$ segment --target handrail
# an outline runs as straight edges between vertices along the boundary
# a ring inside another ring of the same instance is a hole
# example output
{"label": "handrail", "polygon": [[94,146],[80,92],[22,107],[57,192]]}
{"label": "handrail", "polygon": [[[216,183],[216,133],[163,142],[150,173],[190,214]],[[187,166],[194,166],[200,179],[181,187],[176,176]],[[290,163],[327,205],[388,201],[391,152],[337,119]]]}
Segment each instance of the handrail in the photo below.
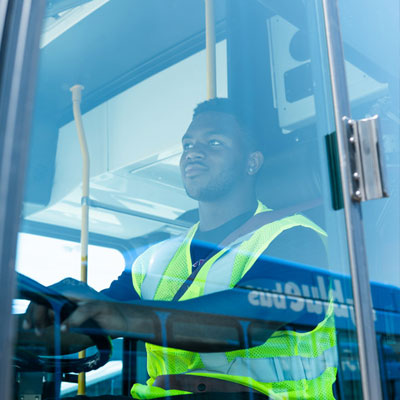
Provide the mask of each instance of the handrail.
{"label": "handrail", "polygon": [[205,0],[206,28],[206,52],[207,74],[207,100],[215,98],[217,94],[216,85],[216,44],[215,25],[214,4],[214,0]]}
{"label": "handrail", "polygon": [[141,218],[158,222],[177,227],[184,228],[190,228],[193,224],[193,222],[189,222],[184,220],[172,219],[151,214],[126,208],[120,207],[90,199],[89,202],[89,206],[93,208],[97,208],[131,216]]}
{"label": "handrail", "polygon": [[[83,126],[80,107],[81,99],[81,91],[85,88],[81,85],[75,85],[70,88],[72,94],[73,112],[79,139],[83,165],[82,168],[82,187],[81,210],[81,281],[87,283],[87,277],[88,273],[87,269],[88,261],[88,235],[89,213],[89,189],[90,167],[90,161],[87,143]],[[81,372],[78,376],[78,395],[85,395],[85,385],[86,387],[85,373]],[[79,354],[79,358],[83,358],[86,356],[85,351],[81,351]]]}

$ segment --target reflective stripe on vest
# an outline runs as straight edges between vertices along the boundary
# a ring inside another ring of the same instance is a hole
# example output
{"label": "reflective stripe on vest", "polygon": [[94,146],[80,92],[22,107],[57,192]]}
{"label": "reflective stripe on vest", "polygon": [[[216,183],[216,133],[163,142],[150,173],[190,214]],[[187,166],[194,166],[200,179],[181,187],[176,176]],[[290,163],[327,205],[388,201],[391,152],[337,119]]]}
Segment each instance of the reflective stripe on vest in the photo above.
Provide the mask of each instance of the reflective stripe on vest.
{"label": "reflective stripe on vest", "polygon": [[182,237],[177,237],[157,244],[153,246],[143,253],[135,262],[132,269],[133,284],[136,291],[142,299],[154,299],[155,294],[160,281],[164,275],[165,271],[174,255],[181,246],[182,244]]}
{"label": "reflective stripe on vest", "polygon": [[[149,372],[150,376],[156,376],[161,374],[186,373],[215,377],[217,375],[223,379],[228,380],[235,376],[235,382],[244,384],[249,379],[260,384],[267,383],[281,383],[290,381],[307,380],[318,381],[326,369],[337,367],[336,341],[334,319],[334,307],[332,301],[327,310],[325,319],[318,324],[312,331],[301,333],[289,331],[277,331],[262,345],[250,348],[228,352],[212,353],[195,353],[177,349],[169,349],[147,343]],[[328,392],[334,380],[333,374],[333,381],[326,383]],[[300,398],[306,398],[306,396],[301,396],[297,393]],[[330,398],[327,394],[326,398]]]}
{"label": "reflective stripe on vest", "polygon": [[[195,374],[202,374],[214,371],[217,373],[239,376],[248,376],[260,382],[277,382],[299,380],[303,379],[308,380],[312,380],[318,378],[328,367],[337,367],[338,361],[336,346],[328,349],[319,356],[311,358],[298,356],[278,357],[262,358],[258,359],[246,358],[237,358],[229,363],[215,363],[217,356],[211,353],[201,353],[200,356],[204,366],[204,370],[191,370],[190,373]],[[220,368],[216,367],[219,364]],[[222,355],[222,353],[217,354]]]}

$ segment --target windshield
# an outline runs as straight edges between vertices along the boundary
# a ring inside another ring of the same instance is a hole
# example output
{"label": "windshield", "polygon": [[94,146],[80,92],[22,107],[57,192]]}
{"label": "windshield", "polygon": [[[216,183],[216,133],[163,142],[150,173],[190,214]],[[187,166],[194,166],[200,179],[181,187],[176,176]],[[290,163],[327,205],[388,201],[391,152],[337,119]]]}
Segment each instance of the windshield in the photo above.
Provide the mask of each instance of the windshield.
{"label": "windshield", "polygon": [[[20,285],[13,313],[21,315],[16,348],[16,366],[22,382],[42,370],[52,375],[48,397],[80,395],[122,395],[148,399],[212,391],[216,399],[223,393],[242,393],[259,398],[333,398],[361,398],[361,383],[345,225],[336,161],[334,115],[321,7],[308,2],[197,0],[95,0],[87,1],[48,1],[43,24],[30,146],[16,262]],[[386,298],[398,299],[398,224],[390,224],[398,214],[399,144],[398,93],[398,69],[387,67],[388,48],[378,60],[355,36],[350,16],[342,19],[350,103],[356,116],[382,115],[384,155],[388,159],[390,198],[369,212],[379,214],[378,230],[367,224],[366,236],[370,243],[372,290],[383,366],[399,362],[398,331],[387,326],[397,317],[396,299],[388,306]],[[397,377],[382,377],[390,392],[396,394]],[[22,383],[16,389],[19,395],[30,393]],[[43,311],[51,302],[52,312]]]}

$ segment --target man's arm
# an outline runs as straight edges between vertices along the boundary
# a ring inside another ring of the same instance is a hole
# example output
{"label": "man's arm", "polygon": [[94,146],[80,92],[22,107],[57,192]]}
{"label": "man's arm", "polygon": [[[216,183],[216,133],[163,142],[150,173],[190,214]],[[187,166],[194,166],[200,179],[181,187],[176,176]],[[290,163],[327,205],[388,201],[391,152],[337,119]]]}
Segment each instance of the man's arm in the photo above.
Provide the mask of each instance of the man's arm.
{"label": "man's arm", "polygon": [[[307,311],[304,307],[301,311],[289,305],[295,300],[286,300],[287,307],[282,307],[275,297],[285,295],[276,292],[277,283],[282,283],[282,289],[286,281],[295,279],[294,274],[299,268],[291,263],[267,257],[261,257],[235,288],[185,301],[166,302],[162,301],[137,301],[128,303],[102,302],[90,302],[82,305],[66,323],[67,327],[76,328],[88,318],[93,318],[112,336],[133,336],[155,344],[195,351],[222,351],[248,347],[264,341],[275,331],[286,324],[295,321]],[[247,323],[249,335],[246,339],[243,328]],[[321,316],[317,316],[314,326],[318,323]],[[318,236],[314,233],[317,240]]]}
{"label": "man's arm", "polygon": [[132,273],[128,270],[124,270],[118,278],[111,283],[110,287],[102,290],[101,292],[107,296],[118,301],[128,301],[137,300],[140,298],[134,289],[133,291],[132,282]]}
{"label": "man's arm", "polygon": [[[101,299],[81,302],[80,306],[65,323],[65,331],[78,329],[87,319],[92,318],[111,336],[132,336],[155,344],[195,351],[223,351],[252,346],[252,342],[265,341],[275,331],[286,324],[301,318],[302,313],[267,306],[267,298],[274,290],[276,282],[285,280],[288,276],[283,263],[277,260],[267,261],[261,257],[253,267],[237,285],[237,288],[182,302],[173,302],[137,301],[126,303],[107,301]],[[325,250],[321,241],[317,234],[309,229],[300,227],[285,231],[275,239],[264,254],[307,264],[321,265],[326,258]],[[257,340],[243,336],[243,323],[248,323],[252,326],[257,326]],[[67,340],[68,335],[64,335],[65,348],[75,347],[79,343],[75,339]],[[124,272],[125,287],[130,289],[135,294],[131,285],[130,274]],[[268,279],[269,271],[275,271],[273,281]],[[89,345],[86,337],[81,343],[84,347]],[[107,290],[102,293],[110,295]],[[256,293],[255,288],[261,292]]]}
{"label": "man's arm", "polygon": [[[294,319],[298,314],[286,315],[280,310],[274,309],[266,314],[265,309],[252,305],[249,290],[235,289],[216,293],[180,302],[152,301],[145,301],[125,303],[98,301],[91,301],[81,305],[64,323],[61,329],[64,333],[68,331],[79,332],[82,325],[89,319],[95,320],[99,326],[103,328],[105,333],[113,337],[121,336],[138,338],[154,344],[191,351],[206,352],[217,352],[235,350],[260,344],[260,339],[263,343],[280,327],[287,323],[287,319]],[[253,331],[252,327],[257,328],[256,335]]]}

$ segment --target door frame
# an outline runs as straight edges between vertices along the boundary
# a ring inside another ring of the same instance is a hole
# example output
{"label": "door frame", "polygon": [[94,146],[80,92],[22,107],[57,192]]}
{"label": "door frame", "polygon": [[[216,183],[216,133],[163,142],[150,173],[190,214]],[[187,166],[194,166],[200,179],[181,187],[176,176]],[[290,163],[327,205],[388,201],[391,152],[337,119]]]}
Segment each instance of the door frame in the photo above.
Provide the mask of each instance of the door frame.
{"label": "door frame", "polygon": [[0,329],[0,399],[11,399],[11,383],[12,373],[10,364],[13,347],[13,320],[11,312],[12,300],[15,288],[15,265],[16,245],[23,193],[25,169],[29,147],[30,124],[32,115],[39,41],[40,37],[45,0],[1,0],[0,5],[0,157],[0,310],[3,329]]}
{"label": "door frame", "polygon": [[376,337],[375,331],[371,291],[369,277],[362,215],[361,204],[353,199],[351,193],[350,146],[351,144],[345,122],[345,118],[351,118],[351,112],[346,75],[343,42],[340,25],[338,4],[337,0],[323,0],[323,8],[328,56],[337,136],[336,134],[338,151],[343,199],[349,257],[352,285],[359,354],[360,367],[363,398],[367,400],[382,400],[382,393]]}

